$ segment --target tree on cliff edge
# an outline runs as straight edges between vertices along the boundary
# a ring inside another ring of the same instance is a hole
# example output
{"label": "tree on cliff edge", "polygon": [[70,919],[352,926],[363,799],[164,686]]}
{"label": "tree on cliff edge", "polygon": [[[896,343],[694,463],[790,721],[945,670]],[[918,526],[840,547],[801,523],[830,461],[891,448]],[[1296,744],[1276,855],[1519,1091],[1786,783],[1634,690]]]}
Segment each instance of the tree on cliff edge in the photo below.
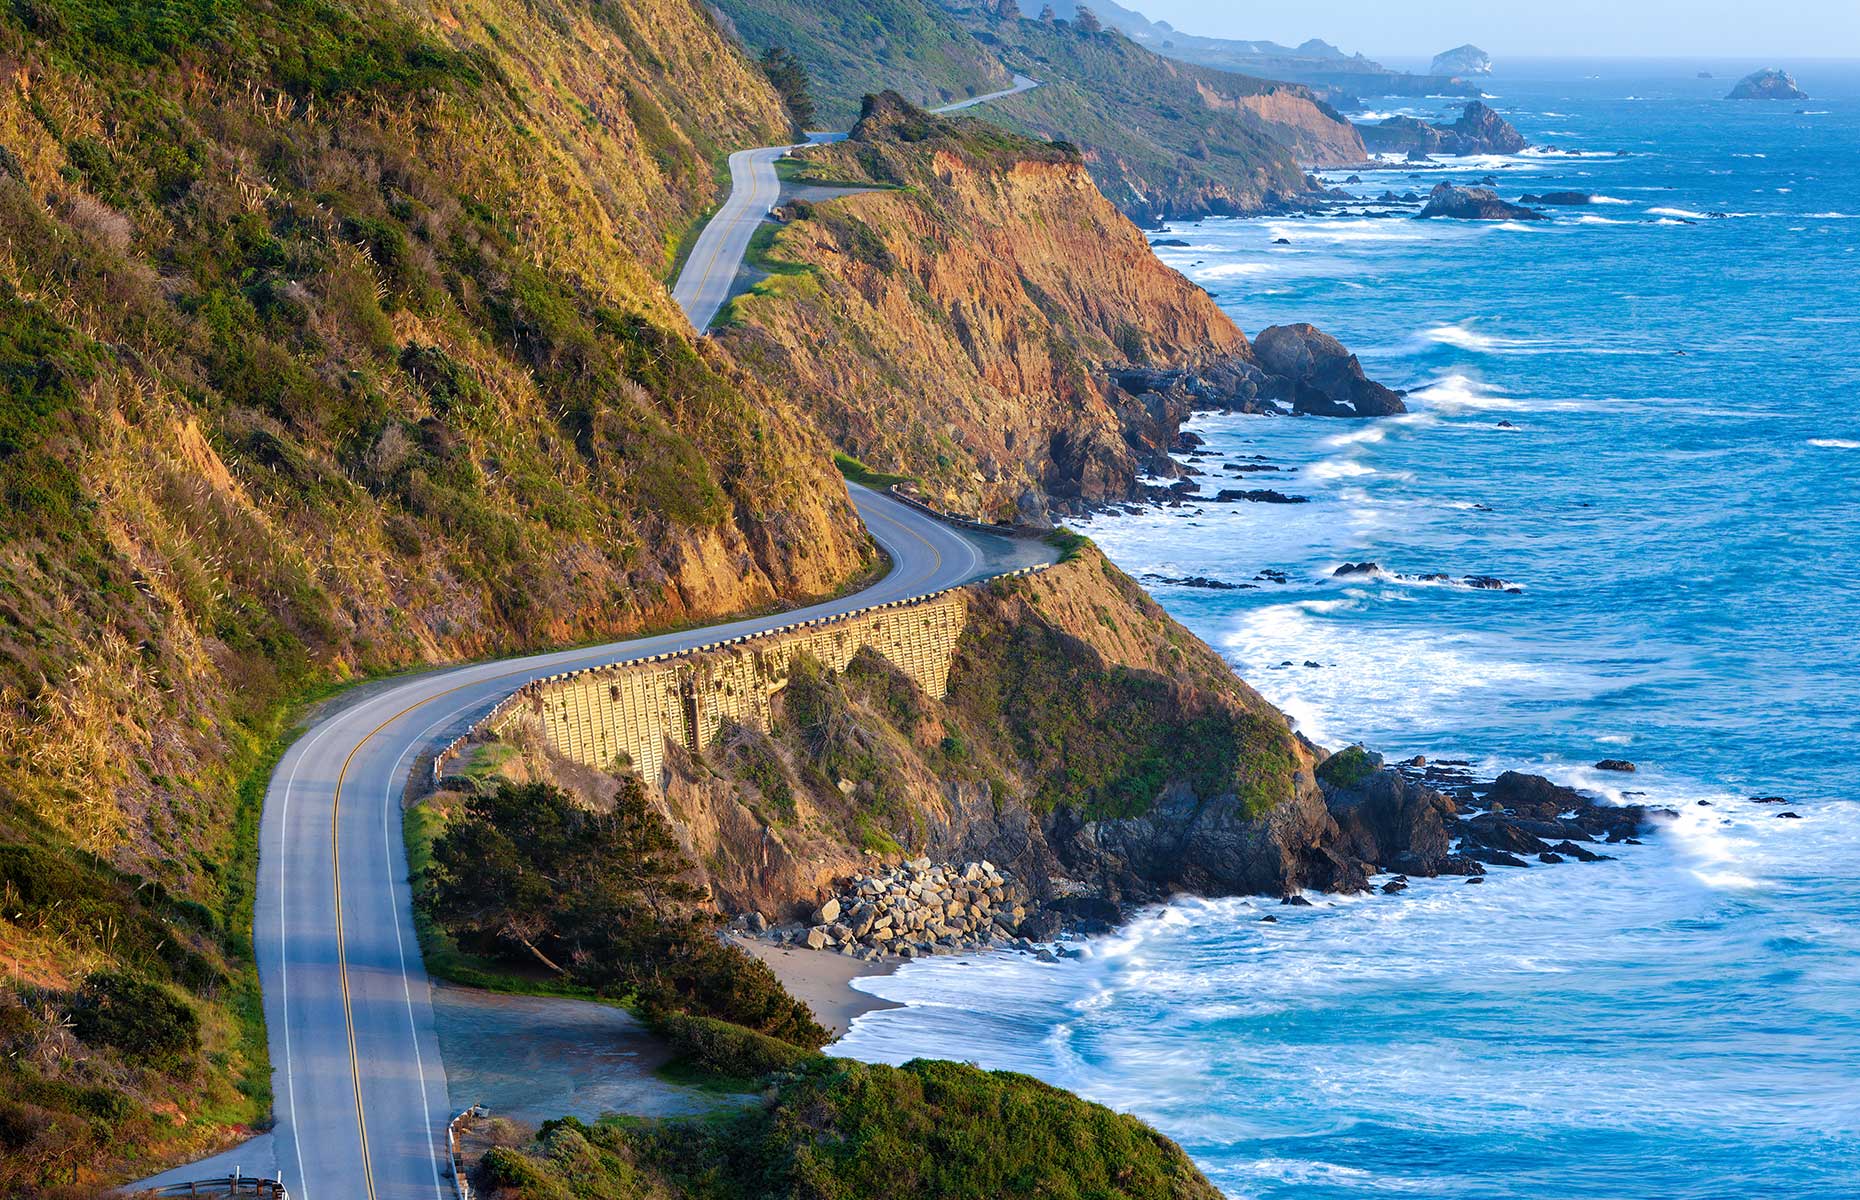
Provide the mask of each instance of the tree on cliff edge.
{"label": "tree on cliff edge", "polygon": [[1089,8],[1080,4],[1076,9],[1073,20],[1075,25],[1081,34],[1088,37],[1095,36],[1103,32],[1103,24],[1096,14]]}
{"label": "tree on cliff edge", "polygon": [[804,66],[786,47],[772,46],[761,56],[760,64],[770,83],[781,96],[797,128],[805,130],[815,121],[816,111],[811,95],[811,82]]}

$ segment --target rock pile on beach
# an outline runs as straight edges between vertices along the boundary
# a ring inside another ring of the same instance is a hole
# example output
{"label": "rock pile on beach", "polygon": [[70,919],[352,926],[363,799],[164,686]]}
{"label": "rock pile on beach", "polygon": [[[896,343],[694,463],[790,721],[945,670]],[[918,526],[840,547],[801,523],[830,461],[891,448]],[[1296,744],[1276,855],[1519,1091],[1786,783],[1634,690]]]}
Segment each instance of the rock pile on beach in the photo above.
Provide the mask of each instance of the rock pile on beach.
{"label": "rock pile on beach", "polygon": [[1051,934],[1041,928],[1032,899],[1020,884],[987,861],[937,865],[922,856],[878,874],[855,877],[839,893],[826,899],[813,913],[811,924],[787,934],[785,940],[817,950],[834,950],[857,957],[874,958],[888,954],[904,958],[964,951],[990,945],[1030,946],[1029,935]]}

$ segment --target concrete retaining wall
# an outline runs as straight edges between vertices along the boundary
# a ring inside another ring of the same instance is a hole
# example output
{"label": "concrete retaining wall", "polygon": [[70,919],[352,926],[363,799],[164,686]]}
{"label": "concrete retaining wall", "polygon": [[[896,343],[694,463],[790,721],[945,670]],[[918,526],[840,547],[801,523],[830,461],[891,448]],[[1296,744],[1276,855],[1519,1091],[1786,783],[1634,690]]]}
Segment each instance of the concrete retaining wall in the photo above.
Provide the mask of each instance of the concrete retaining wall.
{"label": "concrete retaining wall", "polygon": [[453,751],[470,738],[508,738],[526,726],[563,757],[599,770],[635,770],[649,786],[659,787],[667,741],[701,752],[727,722],[769,730],[773,696],[786,685],[796,656],[806,652],[834,671],[843,671],[860,649],[871,649],[892,663],[931,696],[944,697],[956,644],[966,621],[967,607],[962,588],[872,607],[840,616],[797,623],[672,654],[658,655],[538,679],[517,690],[435,760],[435,776]]}

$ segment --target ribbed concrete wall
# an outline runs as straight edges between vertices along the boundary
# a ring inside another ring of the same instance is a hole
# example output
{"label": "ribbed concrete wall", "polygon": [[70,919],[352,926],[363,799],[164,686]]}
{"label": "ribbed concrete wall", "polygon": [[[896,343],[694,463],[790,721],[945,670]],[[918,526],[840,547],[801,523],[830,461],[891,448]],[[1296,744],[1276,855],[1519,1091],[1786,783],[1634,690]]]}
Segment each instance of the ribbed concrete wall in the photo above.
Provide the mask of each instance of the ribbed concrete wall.
{"label": "ribbed concrete wall", "polygon": [[633,768],[649,786],[659,786],[667,740],[698,751],[710,745],[726,721],[769,730],[773,696],[786,685],[794,659],[804,651],[835,671],[843,671],[860,649],[871,648],[909,676],[929,695],[944,697],[955,647],[966,620],[966,596],[958,589],[918,599],[798,624],[673,655],[656,656],[540,679],[522,687],[474,727],[474,733],[507,737],[519,726],[532,726],[549,746],[569,759],[602,770]]}

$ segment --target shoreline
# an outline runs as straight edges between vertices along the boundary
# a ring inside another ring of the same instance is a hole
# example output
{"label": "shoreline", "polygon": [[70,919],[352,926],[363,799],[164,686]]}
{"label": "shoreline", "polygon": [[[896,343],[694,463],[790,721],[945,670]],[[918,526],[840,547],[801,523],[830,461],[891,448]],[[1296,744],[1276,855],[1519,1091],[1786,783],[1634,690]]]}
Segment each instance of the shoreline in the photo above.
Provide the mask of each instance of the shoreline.
{"label": "shoreline", "polygon": [[819,1022],[833,1034],[835,1041],[845,1036],[857,1018],[871,1012],[905,1006],[859,990],[852,986],[855,979],[891,974],[904,960],[890,959],[870,962],[838,953],[777,944],[756,938],[731,935],[731,941],[766,964],[791,995],[807,1004]]}

